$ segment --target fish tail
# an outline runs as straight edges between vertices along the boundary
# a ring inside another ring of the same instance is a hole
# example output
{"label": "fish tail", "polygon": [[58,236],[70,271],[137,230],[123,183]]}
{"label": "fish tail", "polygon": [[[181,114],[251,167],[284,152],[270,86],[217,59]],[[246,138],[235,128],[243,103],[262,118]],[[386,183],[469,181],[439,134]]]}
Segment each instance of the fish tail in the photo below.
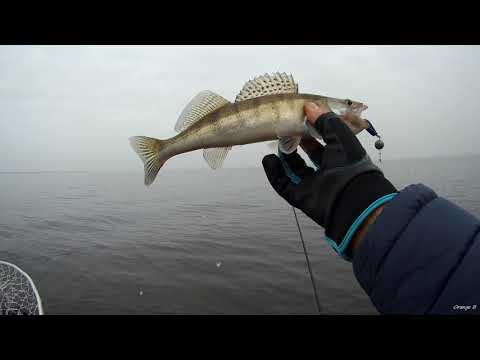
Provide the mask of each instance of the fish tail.
{"label": "fish tail", "polygon": [[142,136],[135,136],[130,138],[129,137],[130,144],[135,152],[139,155],[144,164],[145,177],[144,182],[146,186],[151,185],[155,179],[160,169],[169,157],[162,156],[162,151],[169,141]]}

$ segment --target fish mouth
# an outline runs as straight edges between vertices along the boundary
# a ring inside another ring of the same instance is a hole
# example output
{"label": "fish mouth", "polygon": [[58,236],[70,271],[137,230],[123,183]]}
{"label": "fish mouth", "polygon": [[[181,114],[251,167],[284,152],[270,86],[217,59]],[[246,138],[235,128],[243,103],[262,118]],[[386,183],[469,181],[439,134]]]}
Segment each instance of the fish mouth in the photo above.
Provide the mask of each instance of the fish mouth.
{"label": "fish mouth", "polygon": [[364,104],[362,104],[356,107],[357,108],[352,109],[352,112],[357,115],[361,115],[363,111],[367,110],[368,108],[368,106]]}
{"label": "fish mouth", "polygon": [[368,106],[364,104],[361,104],[358,108],[357,112],[358,111],[360,113],[368,109]]}

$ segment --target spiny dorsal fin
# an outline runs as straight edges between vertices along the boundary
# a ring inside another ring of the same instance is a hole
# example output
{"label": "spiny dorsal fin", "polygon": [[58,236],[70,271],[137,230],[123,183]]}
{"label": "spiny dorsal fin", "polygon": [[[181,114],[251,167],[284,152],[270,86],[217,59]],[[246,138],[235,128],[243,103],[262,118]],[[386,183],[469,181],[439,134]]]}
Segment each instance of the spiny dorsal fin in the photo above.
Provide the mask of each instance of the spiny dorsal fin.
{"label": "spiny dorsal fin", "polygon": [[227,154],[232,148],[230,145],[229,147],[215,148],[207,148],[203,150],[203,156],[208,165],[214,170],[219,168],[222,166]]}
{"label": "spiny dorsal fin", "polygon": [[179,117],[175,126],[175,131],[180,132],[184,130],[208,114],[212,112],[225,105],[230,103],[229,101],[222,97],[209,90],[205,90],[197,94],[187,105],[184,109]]}
{"label": "spiny dorsal fin", "polygon": [[235,102],[242,101],[263,96],[277,94],[294,93],[298,93],[298,84],[294,80],[292,75],[288,75],[285,73],[280,74],[278,72],[274,74],[259,76],[247,82],[237,96]]}

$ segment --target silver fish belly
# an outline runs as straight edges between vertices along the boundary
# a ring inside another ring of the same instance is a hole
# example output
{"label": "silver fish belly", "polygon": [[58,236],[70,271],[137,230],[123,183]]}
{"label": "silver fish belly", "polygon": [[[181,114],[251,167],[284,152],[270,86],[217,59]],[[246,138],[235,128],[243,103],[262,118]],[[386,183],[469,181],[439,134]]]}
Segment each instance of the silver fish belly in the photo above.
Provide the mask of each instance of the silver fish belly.
{"label": "silver fish belly", "polygon": [[[318,138],[318,134],[305,124],[304,103],[311,101],[316,103],[328,104],[331,109],[339,114],[359,114],[366,108],[364,104],[346,99],[339,99],[311,94],[299,94],[297,85],[293,82],[293,78],[282,74],[271,76],[263,76],[247,83],[237,97],[234,104],[219,95],[207,90],[201,92],[189,102],[181,114],[174,129],[180,133],[169,139],[162,140],[143,136],[130,137],[131,146],[144,162],[145,184],[150,185],[165,162],[173,156],[203,148],[203,157],[212,169],[220,168],[232,146],[276,140],[281,151],[287,153],[295,150],[303,136],[308,133]],[[367,127],[361,121],[356,120],[348,124],[355,134]]]}
{"label": "silver fish belly", "polygon": [[170,139],[172,143],[171,155],[178,154],[204,148],[216,148],[254,143],[274,140],[281,136],[302,136],[305,131],[303,107],[305,100],[298,97],[281,97],[276,95],[263,99],[253,99],[238,103],[228,105],[210,114],[183,132]]}

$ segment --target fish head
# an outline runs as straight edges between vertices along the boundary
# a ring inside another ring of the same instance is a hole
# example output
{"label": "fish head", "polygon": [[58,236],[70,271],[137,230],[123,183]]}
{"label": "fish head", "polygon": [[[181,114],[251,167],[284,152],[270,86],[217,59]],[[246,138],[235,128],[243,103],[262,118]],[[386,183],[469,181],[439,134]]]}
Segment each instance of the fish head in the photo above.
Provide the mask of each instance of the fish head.
{"label": "fish head", "polygon": [[361,118],[362,112],[369,108],[367,105],[361,102],[348,99],[342,99],[326,97],[322,97],[315,101],[313,101],[319,105],[321,104],[328,105],[331,110],[339,116],[352,131],[355,134],[357,134],[364,130],[368,128],[369,125],[368,122]]}
{"label": "fish head", "polygon": [[361,102],[348,99],[327,98],[327,103],[331,110],[337,114],[337,115],[341,115],[352,114],[359,116],[369,107]]}

